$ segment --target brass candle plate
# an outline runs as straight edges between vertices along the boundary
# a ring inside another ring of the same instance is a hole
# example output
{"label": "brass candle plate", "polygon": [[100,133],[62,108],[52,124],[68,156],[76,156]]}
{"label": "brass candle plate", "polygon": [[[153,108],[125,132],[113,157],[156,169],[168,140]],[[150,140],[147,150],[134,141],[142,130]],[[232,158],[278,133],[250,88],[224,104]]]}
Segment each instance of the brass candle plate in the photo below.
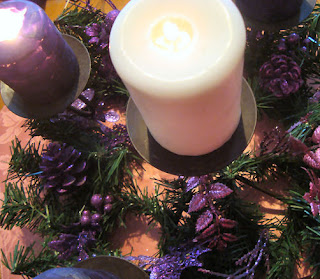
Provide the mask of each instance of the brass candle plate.
{"label": "brass candle plate", "polygon": [[120,258],[111,256],[96,256],[98,257],[91,258],[87,260],[82,261],[76,264],[74,267],[89,269],[96,270],[101,270],[109,272],[117,276],[121,279],[148,279],[149,277],[147,273],[137,266],[130,262]]}
{"label": "brass candle plate", "polygon": [[[314,8],[317,1],[318,0],[303,0],[301,5],[300,7],[300,11],[294,16],[282,21],[270,22],[265,22],[250,18],[245,16],[244,14],[242,15],[244,19],[246,26],[251,28],[254,30],[263,30],[267,31],[274,32],[281,30],[290,28],[296,26],[304,20],[310,15]],[[237,3],[237,0],[235,0],[235,3]]]}
{"label": "brass candle plate", "polygon": [[239,124],[231,139],[218,149],[210,153],[199,156],[184,156],[173,153],[162,147],[151,135],[140,113],[132,99],[130,97],[127,107],[127,127],[129,135],[133,145],[142,158],[155,167],[165,172],[177,175],[192,176],[198,176],[214,172],[220,170],[228,165],[234,160],[239,157],[247,146],[251,139],[255,129],[257,118],[257,110],[254,95],[248,83],[243,79],[242,87],[241,104],[242,113]]}
{"label": "brass candle plate", "polygon": [[57,113],[62,112],[79,96],[84,89],[88,81],[90,75],[91,67],[91,61],[89,53],[83,43],[74,37],[69,35],[63,34],[62,36],[68,44],[72,49],[75,54],[78,61],[79,67],[79,75],[78,82],[74,84],[73,89],[69,92],[65,92],[65,95],[61,98],[58,99],[47,105],[36,105],[31,103],[25,102],[23,98],[11,88],[3,82],[0,82],[0,90],[3,101],[6,106],[14,113],[19,116],[26,118],[46,118],[54,115]]}

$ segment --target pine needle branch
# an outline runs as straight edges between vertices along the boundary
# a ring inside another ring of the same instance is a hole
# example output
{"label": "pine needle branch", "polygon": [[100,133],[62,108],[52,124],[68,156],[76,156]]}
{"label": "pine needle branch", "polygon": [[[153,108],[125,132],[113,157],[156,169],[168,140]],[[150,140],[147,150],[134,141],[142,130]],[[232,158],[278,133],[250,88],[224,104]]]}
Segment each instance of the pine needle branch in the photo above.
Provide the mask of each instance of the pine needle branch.
{"label": "pine needle branch", "polygon": [[11,159],[9,163],[8,173],[7,176],[6,181],[17,179],[34,178],[36,179],[36,175],[39,171],[39,164],[41,160],[41,156],[39,155],[41,151],[42,145],[39,141],[39,144],[28,142],[25,147],[22,147],[21,142],[18,138],[15,138],[11,145],[10,149],[11,153]]}
{"label": "pine needle branch", "polygon": [[27,247],[20,245],[19,240],[15,247],[13,253],[14,254],[10,253],[9,260],[1,249],[2,257],[2,262],[6,268],[10,270],[12,274],[21,275],[28,278],[32,278],[45,271],[45,270],[59,266],[61,264],[55,255],[49,250],[45,247],[42,248],[40,252],[36,253],[34,249],[35,242]]}
{"label": "pine needle branch", "polygon": [[22,227],[20,228],[27,227],[32,230],[38,228],[40,223],[45,222],[49,222],[49,218],[41,201],[39,197],[39,192],[35,190],[36,186],[32,186],[25,190],[22,184],[18,185],[18,183],[6,183],[5,186],[4,199],[1,210],[0,217],[0,226],[6,229],[11,229],[15,226]]}

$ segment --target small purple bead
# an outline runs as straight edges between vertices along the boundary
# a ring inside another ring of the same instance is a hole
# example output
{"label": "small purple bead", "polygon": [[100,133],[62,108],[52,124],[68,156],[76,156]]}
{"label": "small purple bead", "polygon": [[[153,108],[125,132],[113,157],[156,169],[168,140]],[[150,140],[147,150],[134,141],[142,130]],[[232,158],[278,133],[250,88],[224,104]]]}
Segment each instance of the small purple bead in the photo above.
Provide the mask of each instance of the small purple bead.
{"label": "small purple bead", "polygon": [[102,206],[103,200],[102,196],[100,195],[102,194],[95,194],[91,197],[91,201],[90,201],[92,206],[93,206],[97,209],[98,209]]}
{"label": "small purple bead", "polygon": [[109,204],[105,204],[104,209],[104,213],[107,213],[111,212],[112,208],[113,207],[111,203],[107,203]]}
{"label": "small purple bead", "polygon": [[111,195],[107,195],[104,200],[104,203],[107,204],[112,203],[114,201],[114,197]]}
{"label": "small purple bead", "polygon": [[83,215],[80,219],[80,222],[82,226],[86,226],[91,224],[91,216],[84,215],[84,217]]}
{"label": "small purple bead", "polygon": [[99,223],[100,222],[102,217],[101,218],[101,214],[97,213],[96,213],[92,215],[91,219],[92,223]]}
{"label": "small purple bead", "polygon": [[89,210],[85,210],[82,212],[82,216],[91,216],[91,212]]}
{"label": "small purple bead", "polygon": [[292,45],[297,44],[300,40],[300,36],[298,34],[294,33],[293,33],[289,35],[287,39],[288,43]]}

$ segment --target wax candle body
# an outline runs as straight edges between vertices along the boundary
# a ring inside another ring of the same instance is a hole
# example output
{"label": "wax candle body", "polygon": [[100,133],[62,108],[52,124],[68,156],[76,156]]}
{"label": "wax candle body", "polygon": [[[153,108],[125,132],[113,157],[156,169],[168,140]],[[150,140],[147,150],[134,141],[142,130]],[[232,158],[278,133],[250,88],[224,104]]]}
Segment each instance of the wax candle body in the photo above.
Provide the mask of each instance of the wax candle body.
{"label": "wax candle body", "polygon": [[62,37],[60,33],[42,9],[34,3],[29,1],[14,0],[4,2],[0,4],[0,16],[7,16],[7,27],[2,19],[0,23],[0,34],[5,29],[16,23],[21,21],[17,36],[12,38],[0,37],[0,79],[14,90],[25,101],[37,105],[44,105],[49,104],[71,90],[78,79],[79,71],[79,66],[75,55],[72,50]]}
{"label": "wax candle body", "polygon": [[245,29],[243,20],[238,10],[231,0],[131,0],[120,13],[113,26],[110,36],[110,53],[113,64],[139,110],[150,132],[160,145],[176,154],[197,156],[208,153],[220,147],[231,137],[238,125],[241,112],[240,102],[244,52],[245,46]]}

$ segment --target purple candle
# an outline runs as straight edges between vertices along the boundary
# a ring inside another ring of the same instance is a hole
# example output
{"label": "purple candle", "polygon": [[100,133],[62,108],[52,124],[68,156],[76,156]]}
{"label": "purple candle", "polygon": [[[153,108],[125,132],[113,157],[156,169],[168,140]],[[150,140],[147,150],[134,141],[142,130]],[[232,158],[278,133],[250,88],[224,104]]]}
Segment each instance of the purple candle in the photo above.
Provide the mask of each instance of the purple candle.
{"label": "purple candle", "polygon": [[79,74],[79,67],[77,59],[71,48],[65,41],[60,33],[46,14],[39,6],[32,2],[21,0],[13,0],[0,3],[0,80],[7,84],[22,98],[24,102],[31,103],[35,105],[44,105],[49,104],[71,91],[78,80]]}

